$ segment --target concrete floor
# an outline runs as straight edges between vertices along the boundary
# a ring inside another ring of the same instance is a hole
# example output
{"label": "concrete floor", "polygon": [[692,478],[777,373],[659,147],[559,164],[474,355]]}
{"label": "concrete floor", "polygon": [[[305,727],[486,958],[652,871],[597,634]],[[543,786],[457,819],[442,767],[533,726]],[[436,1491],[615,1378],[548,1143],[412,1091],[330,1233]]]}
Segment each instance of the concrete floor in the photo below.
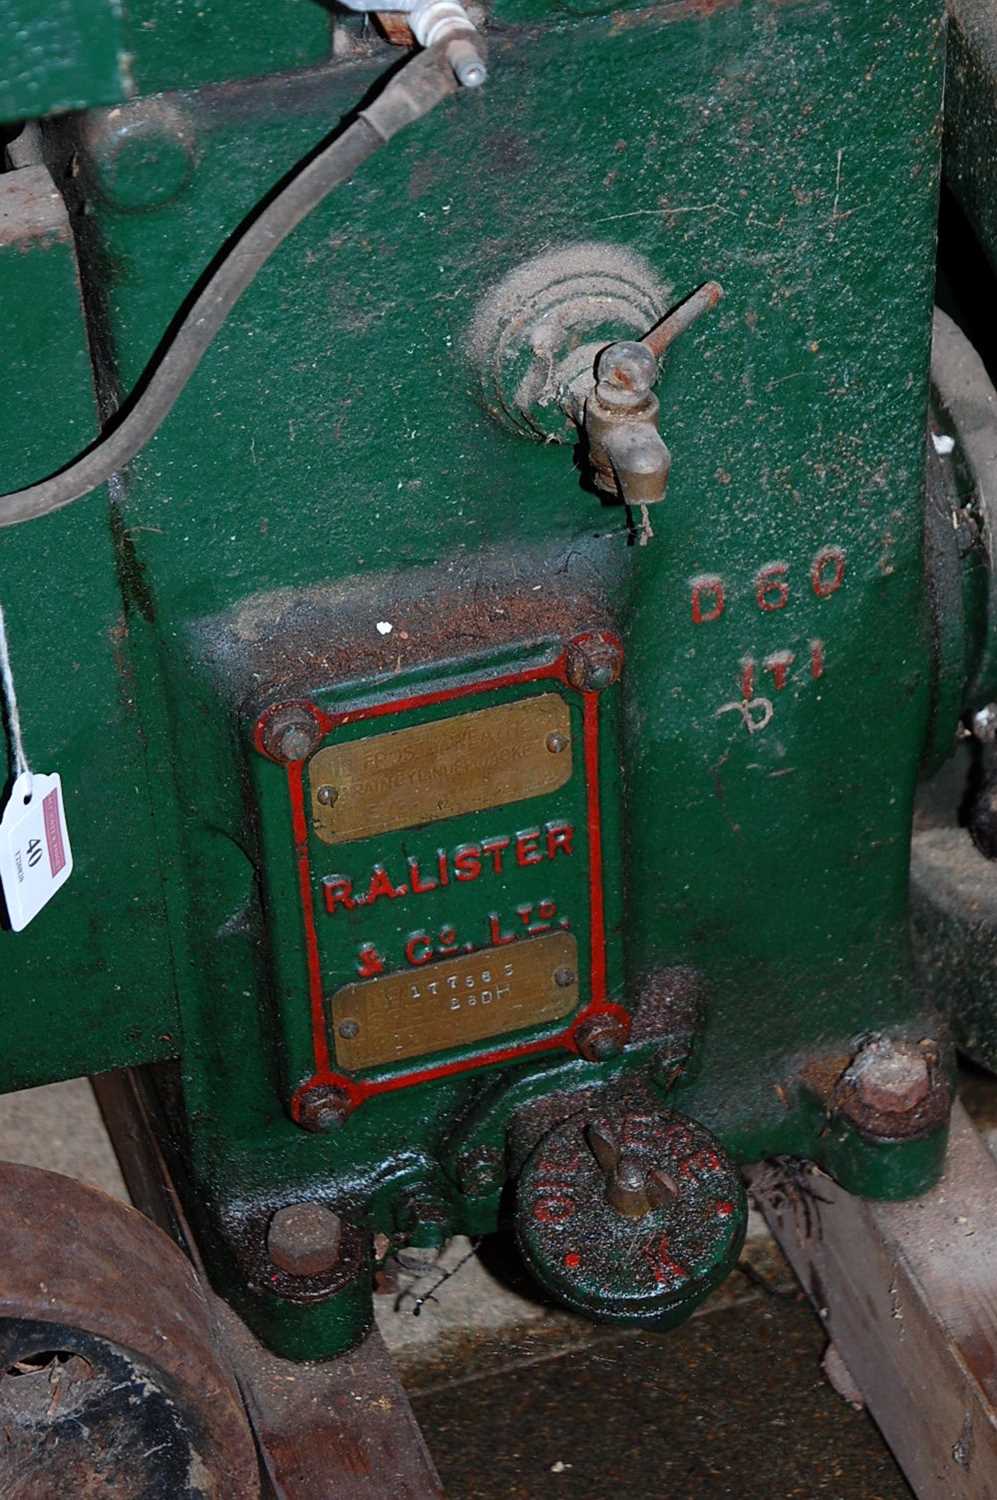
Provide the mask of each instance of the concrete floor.
{"label": "concrete floor", "polygon": [[[825,1336],[759,1219],[754,1216],[744,1257],[753,1274],[736,1273],[688,1324],[665,1335],[602,1329],[542,1302],[500,1240],[489,1242],[475,1255],[466,1241],[455,1241],[439,1256],[408,1256],[395,1289],[377,1298],[378,1318],[452,1500],[607,1500],[618,1488],[630,1496],[682,1500],[735,1496],[750,1500],[820,1496],[840,1500],[907,1500],[912,1495],[871,1421],[834,1394],[819,1371]],[[128,1196],[88,1085],[81,1080],[0,1098],[0,1156],[68,1173],[119,1196]],[[997,1084],[976,1076],[963,1093],[984,1125],[997,1121]]]}

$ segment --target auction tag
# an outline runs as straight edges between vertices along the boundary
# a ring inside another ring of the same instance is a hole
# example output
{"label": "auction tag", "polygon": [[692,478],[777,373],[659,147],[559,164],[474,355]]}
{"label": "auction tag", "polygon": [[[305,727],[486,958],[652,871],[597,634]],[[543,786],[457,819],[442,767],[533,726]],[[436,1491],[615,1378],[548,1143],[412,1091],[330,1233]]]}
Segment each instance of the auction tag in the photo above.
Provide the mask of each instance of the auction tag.
{"label": "auction tag", "polygon": [[73,864],[62,798],[61,778],[58,774],[42,775],[24,772],[16,777],[9,800],[0,820],[0,880],[12,929],[21,932],[71,875]]}

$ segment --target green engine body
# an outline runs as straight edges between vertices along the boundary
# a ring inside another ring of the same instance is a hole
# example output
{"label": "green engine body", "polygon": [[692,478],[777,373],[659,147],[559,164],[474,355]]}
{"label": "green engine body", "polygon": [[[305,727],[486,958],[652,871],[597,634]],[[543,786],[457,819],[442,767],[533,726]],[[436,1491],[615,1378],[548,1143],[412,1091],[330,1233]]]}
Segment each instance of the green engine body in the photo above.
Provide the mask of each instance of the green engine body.
{"label": "green engine body", "polygon": [[[988,576],[982,551],[939,559],[925,548],[925,445],[944,54],[941,9],[927,0],[622,4],[498,0],[483,21],[490,75],[390,144],[292,234],[243,296],[161,430],[123,473],[69,509],[3,532],[2,601],[26,746],[33,768],[61,772],[76,869],[23,933],[1,932],[0,1085],[5,1089],[139,1065],[169,1124],[165,1144],[214,1284],[277,1350],[301,1358],[330,1356],[360,1338],[369,1323],[371,1248],[490,1232],[512,1211],[526,1256],[555,1291],[599,1316],[669,1322],[691,1309],[736,1257],[744,1206],[734,1166],[777,1154],[814,1158],[856,1193],[900,1198],[935,1180],[944,1154],[950,1061],[944,1022],[914,968],[909,927],[909,846],[916,784],[950,753],[960,713],[988,698]],[[132,390],[206,267],[264,196],[365,98],[400,56],[365,20],[297,0],[246,9],[211,0],[189,16],[157,0],[75,7],[78,29],[25,0],[4,11],[25,41],[1,95],[11,167],[0,176],[0,294],[6,331],[0,450],[7,491],[68,463]],[[657,390],[673,469],[646,546],[629,508],[594,488],[537,364],[639,334],[711,277],[726,295],[665,357]],[[570,1121],[663,1119],[695,1200],[665,1249],[631,1265],[579,1188]],[[295,1282],[269,1265],[265,1229],[276,1209],[305,1199],[337,1208],[347,1232],[335,1271]],[[858,1098],[867,1049],[923,1049],[931,1088],[902,1116]]]}

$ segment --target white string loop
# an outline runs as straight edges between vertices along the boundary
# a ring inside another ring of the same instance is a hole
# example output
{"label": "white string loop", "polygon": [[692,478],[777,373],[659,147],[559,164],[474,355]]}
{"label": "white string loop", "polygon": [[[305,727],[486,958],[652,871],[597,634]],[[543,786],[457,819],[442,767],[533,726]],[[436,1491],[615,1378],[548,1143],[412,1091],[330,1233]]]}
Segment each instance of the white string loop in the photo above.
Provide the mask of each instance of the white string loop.
{"label": "white string loop", "polygon": [[12,771],[15,779],[24,773],[29,776],[28,797],[31,793],[30,768],[25,754],[16,691],[14,685],[3,609],[0,605],[0,685],[12,756]]}

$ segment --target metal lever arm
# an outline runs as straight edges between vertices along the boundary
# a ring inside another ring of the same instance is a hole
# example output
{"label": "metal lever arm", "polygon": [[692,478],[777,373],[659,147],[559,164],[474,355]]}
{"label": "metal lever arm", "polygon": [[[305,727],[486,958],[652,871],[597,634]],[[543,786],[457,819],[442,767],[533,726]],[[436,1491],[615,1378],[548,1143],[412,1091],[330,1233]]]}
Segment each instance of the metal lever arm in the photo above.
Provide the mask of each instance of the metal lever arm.
{"label": "metal lever arm", "polygon": [[652,389],[658,378],[658,361],[677,337],[686,331],[699,316],[715,307],[724,294],[719,282],[708,281],[639,341],[619,341],[604,348],[596,364],[596,386],[585,403],[584,420],[594,485],[599,489],[639,508],[642,515],[641,544],[652,536],[645,507],[661,501],[665,495],[672,457],[658,430],[659,404]]}
{"label": "metal lever arm", "polygon": [[713,309],[723,299],[723,288],[718,281],[708,281],[649,331],[640,342],[659,360],[676,338],[686,331],[704,313]]}

